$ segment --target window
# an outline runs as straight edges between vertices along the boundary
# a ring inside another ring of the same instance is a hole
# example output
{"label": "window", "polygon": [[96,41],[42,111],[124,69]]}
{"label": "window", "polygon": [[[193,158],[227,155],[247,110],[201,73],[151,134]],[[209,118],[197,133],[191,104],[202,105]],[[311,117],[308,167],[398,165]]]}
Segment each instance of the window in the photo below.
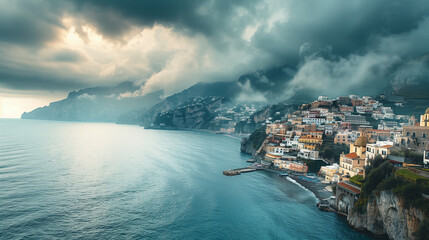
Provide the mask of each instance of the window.
{"label": "window", "polygon": [[409,136],[410,135],[408,131],[406,135]]}
{"label": "window", "polygon": [[423,138],[426,138],[426,134],[424,132],[423,134]]}
{"label": "window", "polygon": [[412,137],[415,137],[415,132],[413,132]]}

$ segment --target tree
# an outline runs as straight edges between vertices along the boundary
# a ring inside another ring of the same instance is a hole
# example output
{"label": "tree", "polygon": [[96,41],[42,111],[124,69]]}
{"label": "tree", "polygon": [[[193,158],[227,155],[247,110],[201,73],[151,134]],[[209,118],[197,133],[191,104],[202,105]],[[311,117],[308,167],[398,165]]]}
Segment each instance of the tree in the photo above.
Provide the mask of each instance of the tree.
{"label": "tree", "polygon": [[370,160],[370,162],[373,167],[373,168],[377,168],[378,167],[383,163],[385,162],[385,160],[382,156],[377,154],[373,160]]}
{"label": "tree", "polygon": [[379,184],[386,178],[387,178],[392,174],[393,170],[393,165],[389,162],[387,161],[382,164],[376,168],[375,168],[371,171],[367,177],[365,182],[362,186],[361,196],[367,197],[371,195],[372,191],[376,189]]}

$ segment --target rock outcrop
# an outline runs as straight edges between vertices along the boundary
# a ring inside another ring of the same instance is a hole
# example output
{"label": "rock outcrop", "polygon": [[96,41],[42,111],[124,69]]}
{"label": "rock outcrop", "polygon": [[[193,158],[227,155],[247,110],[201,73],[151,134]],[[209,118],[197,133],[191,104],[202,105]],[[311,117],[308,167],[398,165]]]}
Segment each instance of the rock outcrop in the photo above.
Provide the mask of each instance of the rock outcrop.
{"label": "rock outcrop", "polygon": [[263,125],[267,120],[274,121],[278,120],[282,120],[282,116],[283,117],[289,113],[291,113],[296,110],[297,106],[296,104],[291,104],[284,102],[268,106],[267,106],[251,115],[249,119],[237,123],[235,129],[236,133],[252,133]]}
{"label": "rock outcrop", "polygon": [[361,214],[356,211],[351,211],[348,215],[347,220],[353,227],[359,230],[367,230],[375,234],[380,235],[387,234],[389,238],[397,240],[408,239],[414,239],[414,234],[418,229],[420,224],[424,218],[423,212],[412,207],[408,208],[404,207],[403,201],[390,191],[381,191],[379,195],[372,194],[368,201],[365,215]]}
{"label": "rock outcrop", "polygon": [[252,155],[254,154],[256,150],[253,148],[252,143],[249,139],[249,137],[243,137],[241,141],[240,151],[244,153],[246,153]]}
{"label": "rock outcrop", "polygon": [[248,137],[246,137],[242,138],[240,150],[244,153],[251,154],[249,155],[255,156],[256,153],[263,143],[267,135],[266,135],[265,131],[265,127],[261,127],[254,132]]}
{"label": "rock outcrop", "polygon": [[208,129],[213,130],[212,128],[211,121],[217,116],[217,112],[222,108],[228,103],[228,99],[221,97],[216,96],[214,97],[197,97],[191,98],[185,103],[169,111],[160,113],[157,115],[154,121],[153,127],[167,128],[190,129]]}

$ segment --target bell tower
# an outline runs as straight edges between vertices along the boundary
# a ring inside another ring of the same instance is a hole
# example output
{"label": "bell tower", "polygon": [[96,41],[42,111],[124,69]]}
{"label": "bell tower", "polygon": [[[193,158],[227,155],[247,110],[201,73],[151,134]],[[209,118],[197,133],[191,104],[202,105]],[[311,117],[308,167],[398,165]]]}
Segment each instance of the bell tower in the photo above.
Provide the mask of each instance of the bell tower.
{"label": "bell tower", "polygon": [[424,115],[421,115],[420,124],[420,126],[427,127],[429,127],[429,108],[427,108]]}

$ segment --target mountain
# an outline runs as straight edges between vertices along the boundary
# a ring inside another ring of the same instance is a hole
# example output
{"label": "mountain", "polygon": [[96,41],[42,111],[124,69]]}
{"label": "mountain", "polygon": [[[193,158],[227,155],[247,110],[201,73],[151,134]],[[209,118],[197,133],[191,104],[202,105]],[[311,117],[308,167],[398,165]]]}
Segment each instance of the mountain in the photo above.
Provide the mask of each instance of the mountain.
{"label": "mountain", "polygon": [[49,106],[38,108],[30,112],[23,113],[21,119],[37,119],[52,120],[75,121],[116,122],[119,116],[125,113],[135,109],[142,111],[146,110],[161,101],[162,91],[152,93],[144,96],[134,97],[122,97],[121,94],[130,93],[140,89],[131,82],[125,82],[113,87],[97,87],[84,89],[77,91],[70,92],[66,99],[50,103]]}
{"label": "mountain", "polygon": [[402,62],[395,70],[392,75],[392,79],[391,88],[389,92],[392,95],[401,97],[407,100],[411,99],[416,100],[429,100],[429,91],[428,93],[429,85],[429,52],[428,52],[416,57]]}
{"label": "mountain", "polygon": [[[316,98],[321,93],[306,88],[293,90],[293,96],[285,95],[289,83],[295,74],[295,70],[287,65],[244,74],[236,81],[224,82],[198,83],[178,93],[172,95],[162,100],[163,91],[152,93],[138,97],[120,97],[124,93],[131,93],[140,88],[129,82],[125,82],[113,87],[94,87],[71,92],[66,99],[52,103],[48,106],[36,109],[28,113],[23,114],[21,118],[57,120],[114,122],[126,124],[138,124],[148,126],[152,125],[159,114],[170,111],[187,102],[189,98],[214,96],[228,98],[231,102],[240,101],[245,103],[256,102],[270,104],[281,102],[288,99],[284,104],[294,104]],[[397,110],[406,114],[415,114],[426,108],[429,97],[428,91],[429,87],[429,52],[414,58],[402,61],[392,69],[387,79],[393,79],[382,89],[378,89],[379,93],[383,93],[387,96],[386,100],[393,99],[390,102],[393,107],[395,102],[404,102],[404,107]],[[251,132],[261,124],[254,119],[249,123],[240,123],[238,128],[240,132]],[[265,108],[267,117],[271,117],[272,111]]]}
{"label": "mountain", "polygon": [[215,125],[211,122],[217,117],[217,113],[229,103],[228,99],[222,97],[214,96],[212,97],[191,97],[188,101],[169,111],[164,112],[157,115],[153,123],[154,127],[169,128],[177,128],[184,129],[182,128],[199,129],[214,129]]}
{"label": "mountain", "polygon": [[281,103],[270,105],[263,108],[251,115],[247,120],[238,122],[235,127],[235,132],[243,134],[249,134],[262,127],[266,122],[267,119],[273,122],[277,120],[282,120],[282,118],[289,113],[292,113],[298,109],[298,103],[282,102]]}
{"label": "mountain", "polygon": [[190,98],[197,97],[209,97],[214,96],[221,97],[229,99],[234,99],[240,91],[239,85],[235,82],[215,82],[213,83],[198,83],[178,93],[172,95],[166,98],[161,102],[156,104],[147,111],[142,111],[134,110],[122,115],[119,119],[118,123],[139,124],[149,126],[155,121],[157,116],[162,113],[172,110],[181,105],[187,102]]}

